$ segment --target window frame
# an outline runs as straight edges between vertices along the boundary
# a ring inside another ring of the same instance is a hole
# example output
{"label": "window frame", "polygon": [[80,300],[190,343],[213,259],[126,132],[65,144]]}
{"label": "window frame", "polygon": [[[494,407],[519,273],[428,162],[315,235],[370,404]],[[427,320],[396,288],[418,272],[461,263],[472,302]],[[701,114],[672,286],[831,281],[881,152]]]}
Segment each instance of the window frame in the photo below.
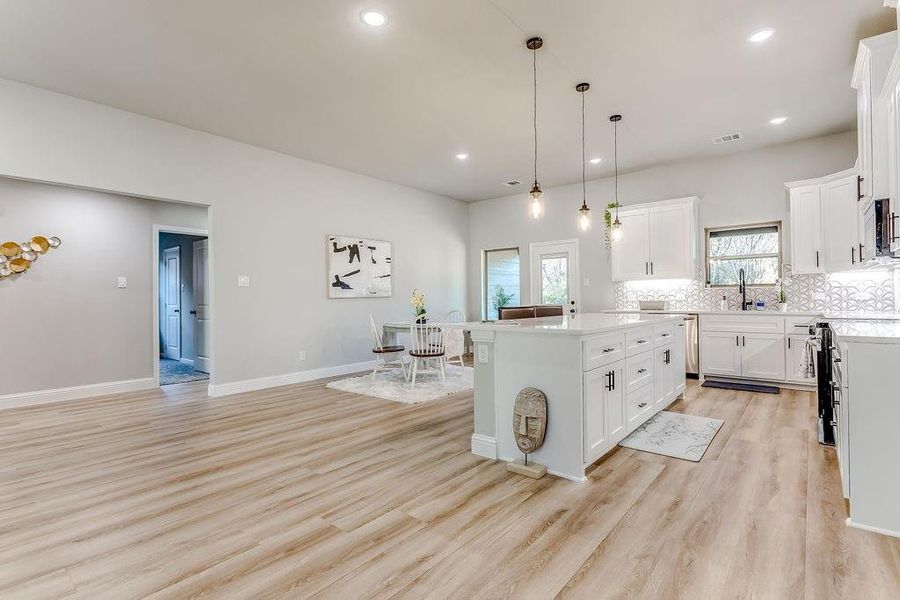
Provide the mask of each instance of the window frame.
{"label": "window frame", "polygon": [[519,295],[521,299],[521,250],[519,246],[512,246],[508,247],[502,247],[486,249],[482,249],[481,271],[482,269],[481,286],[481,320],[486,321],[488,317],[488,304],[489,300],[488,293],[488,255],[493,252],[504,252],[515,251],[519,259]]}
{"label": "window frame", "polygon": [[740,284],[712,284],[711,281],[709,248],[710,244],[710,234],[723,231],[737,231],[776,226],[778,238],[778,249],[777,253],[739,255],[732,257],[715,257],[719,259],[726,258],[770,258],[777,257],[776,281],[772,283],[748,283],[747,286],[769,288],[777,286],[777,280],[783,276],[783,248],[784,244],[783,233],[783,221],[772,221],[747,224],[712,227],[705,228],[704,241],[704,252],[706,288],[737,288]]}

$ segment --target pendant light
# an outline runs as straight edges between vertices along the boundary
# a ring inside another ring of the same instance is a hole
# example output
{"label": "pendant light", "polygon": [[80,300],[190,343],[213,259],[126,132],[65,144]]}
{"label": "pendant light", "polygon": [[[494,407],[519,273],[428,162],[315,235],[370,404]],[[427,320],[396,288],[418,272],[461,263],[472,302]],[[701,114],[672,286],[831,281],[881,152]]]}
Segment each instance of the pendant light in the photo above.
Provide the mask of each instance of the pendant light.
{"label": "pendant light", "polygon": [[610,120],[614,125],[614,151],[615,173],[615,218],[610,229],[610,238],[612,242],[619,242],[623,237],[624,233],[621,222],[619,218],[618,203],[618,173],[617,150],[617,125],[622,119],[622,115],[611,115]]}
{"label": "pendant light", "polygon": [[534,143],[534,181],[533,186],[530,192],[529,215],[532,219],[538,219],[543,217],[544,213],[544,200],[542,196],[542,191],[537,179],[537,80],[536,57],[537,50],[543,46],[543,40],[539,37],[534,37],[527,40],[526,47],[533,52],[533,121]]}
{"label": "pendant light", "polygon": [[583,200],[582,205],[578,212],[579,213],[577,223],[579,231],[584,232],[591,231],[592,225],[590,209],[586,202],[586,164],[585,141],[585,94],[590,88],[590,83],[578,83],[575,88],[581,95],[581,125],[582,159],[582,184]]}

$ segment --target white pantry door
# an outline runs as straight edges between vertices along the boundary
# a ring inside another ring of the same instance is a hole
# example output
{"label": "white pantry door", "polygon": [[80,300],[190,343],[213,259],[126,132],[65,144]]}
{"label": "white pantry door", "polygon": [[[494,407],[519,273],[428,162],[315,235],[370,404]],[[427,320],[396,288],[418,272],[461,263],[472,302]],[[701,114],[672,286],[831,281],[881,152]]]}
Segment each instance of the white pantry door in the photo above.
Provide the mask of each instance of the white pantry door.
{"label": "white pantry door", "polygon": [[566,313],[571,307],[571,301],[575,301],[575,306],[580,308],[580,295],[578,253],[578,239],[552,242],[538,242],[530,244],[530,279],[531,303],[535,305],[546,304],[562,304]]}
{"label": "white pantry door", "polygon": [[208,279],[208,240],[204,239],[193,243],[193,286],[195,306],[194,310],[195,322],[194,330],[196,355],[194,363],[194,370],[209,373],[211,364],[210,353],[210,317]]}
{"label": "white pantry door", "polygon": [[180,316],[181,304],[180,281],[180,247],[172,247],[164,250],[164,274],[163,279],[164,319],[163,334],[164,354],[166,358],[177,360],[181,359],[181,327]]}

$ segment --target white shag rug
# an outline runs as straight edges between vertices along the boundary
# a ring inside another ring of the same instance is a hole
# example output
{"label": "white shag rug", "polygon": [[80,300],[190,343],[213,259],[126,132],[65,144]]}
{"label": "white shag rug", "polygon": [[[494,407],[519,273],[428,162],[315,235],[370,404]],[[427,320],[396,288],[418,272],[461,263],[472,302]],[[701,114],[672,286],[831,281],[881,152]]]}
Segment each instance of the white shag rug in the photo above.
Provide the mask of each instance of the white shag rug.
{"label": "white shag rug", "polygon": [[620,442],[620,446],[691,461],[699,462],[724,421],[716,419],[667,411],[661,411]]}
{"label": "white shag rug", "polygon": [[448,365],[445,368],[445,379],[443,383],[438,373],[419,374],[414,388],[410,389],[410,384],[406,382],[400,369],[394,369],[387,371],[379,371],[373,383],[371,374],[329,382],[326,387],[343,391],[409,404],[419,404],[474,389],[474,368]]}

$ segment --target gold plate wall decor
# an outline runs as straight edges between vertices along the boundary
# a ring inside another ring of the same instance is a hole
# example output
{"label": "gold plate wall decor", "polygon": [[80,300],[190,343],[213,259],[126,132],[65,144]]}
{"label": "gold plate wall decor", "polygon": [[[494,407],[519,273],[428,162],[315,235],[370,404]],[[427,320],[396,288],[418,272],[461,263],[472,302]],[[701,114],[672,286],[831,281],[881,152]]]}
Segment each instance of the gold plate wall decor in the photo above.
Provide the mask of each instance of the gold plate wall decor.
{"label": "gold plate wall decor", "polygon": [[30,248],[35,252],[42,254],[46,253],[50,247],[49,241],[46,237],[42,236],[36,236],[31,239],[30,244]]}
{"label": "gold plate wall decor", "polygon": [[14,258],[18,256],[21,251],[20,245],[15,242],[4,242],[0,247],[0,253],[1,253],[9,258]]}
{"label": "gold plate wall decor", "polygon": [[28,269],[31,263],[27,260],[23,258],[15,258],[9,261],[9,266],[10,270],[14,273],[19,273],[23,272]]}
{"label": "gold plate wall decor", "polygon": [[61,240],[56,236],[49,238],[38,235],[25,242],[19,243],[10,241],[0,244],[0,279],[4,279],[16,274],[22,273],[29,269],[41,254],[45,254],[49,249],[56,248],[61,244]]}

